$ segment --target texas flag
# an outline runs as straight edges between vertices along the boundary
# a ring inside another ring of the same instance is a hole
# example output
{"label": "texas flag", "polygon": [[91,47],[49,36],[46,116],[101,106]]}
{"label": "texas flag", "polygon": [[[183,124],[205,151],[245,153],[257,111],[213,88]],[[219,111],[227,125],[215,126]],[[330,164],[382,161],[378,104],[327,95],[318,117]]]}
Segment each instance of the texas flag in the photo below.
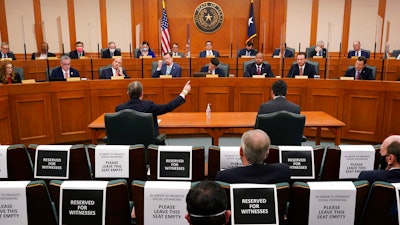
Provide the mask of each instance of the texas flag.
{"label": "texas flag", "polygon": [[255,23],[254,18],[253,0],[251,0],[250,9],[249,17],[248,22],[248,31],[246,43],[247,43],[253,39],[253,38],[257,36]]}

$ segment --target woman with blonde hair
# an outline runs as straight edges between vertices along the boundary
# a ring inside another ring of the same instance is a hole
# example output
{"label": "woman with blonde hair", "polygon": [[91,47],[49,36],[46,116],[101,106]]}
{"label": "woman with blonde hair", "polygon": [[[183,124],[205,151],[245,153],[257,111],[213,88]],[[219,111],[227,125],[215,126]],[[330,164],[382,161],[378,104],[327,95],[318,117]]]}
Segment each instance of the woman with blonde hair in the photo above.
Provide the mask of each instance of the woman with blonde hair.
{"label": "woman with blonde hair", "polygon": [[0,75],[1,83],[4,84],[21,83],[21,77],[19,73],[14,71],[14,67],[11,61],[4,61],[1,65],[0,71]]}

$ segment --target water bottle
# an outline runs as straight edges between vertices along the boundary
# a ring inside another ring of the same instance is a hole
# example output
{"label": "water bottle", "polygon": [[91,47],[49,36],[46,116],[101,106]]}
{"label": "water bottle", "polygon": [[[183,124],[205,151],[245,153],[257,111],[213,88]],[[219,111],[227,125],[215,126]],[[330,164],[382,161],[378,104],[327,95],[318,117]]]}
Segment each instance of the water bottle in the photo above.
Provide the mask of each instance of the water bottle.
{"label": "water bottle", "polygon": [[206,113],[206,118],[211,118],[211,104],[209,103],[207,104]]}

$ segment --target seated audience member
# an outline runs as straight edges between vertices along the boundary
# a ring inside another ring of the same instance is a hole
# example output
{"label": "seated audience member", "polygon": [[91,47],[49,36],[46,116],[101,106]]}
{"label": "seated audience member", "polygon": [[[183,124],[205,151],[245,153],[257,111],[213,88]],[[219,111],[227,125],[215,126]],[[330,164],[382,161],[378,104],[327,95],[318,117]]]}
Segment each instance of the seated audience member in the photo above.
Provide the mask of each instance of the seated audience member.
{"label": "seated audience member", "polygon": [[138,52],[136,58],[151,56],[153,58],[155,58],[156,57],[154,53],[150,48],[149,42],[145,41],[143,41],[142,44],[141,48]]}
{"label": "seated audience member", "polygon": [[85,56],[84,46],[83,42],[79,41],[75,43],[76,50],[74,50],[69,53],[69,57],[72,59],[79,59],[83,56]]}
{"label": "seated audience member", "polygon": [[177,64],[173,62],[173,60],[172,53],[170,52],[164,54],[164,64],[162,60],[160,60],[158,61],[158,65],[157,70],[153,73],[152,77],[155,78],[161,77],[159,76],[161,75],[172,75],[172,77],[181,77],[181,67]]}
{"label": "seated audience member", "polygon": [[128,78],[129,78],[126,73],[122,66],[122,58],[114,58],[112,62],[111,67],[105,69],[101,72],[100,79],[111,79],[111,77],[116,76],[122,76]]}
{"label": "seated audience member", "polygon": [[60,66],[53,69],[50,75],[50,80],[64,80],[70,77],[80,77],[79,72],[75,69],[71,67],[71,60],[69,56],[63,55],[60,59]]}
{"label": "seated audience member", "polygon": [[158,136],[159,133],[158,128],[158,123],[157,116],[167,113],[173,110],[185,102],[185,97],[191,91],[190,81],[187,82],[184,87],[180,94],[173,100],[166,104],[156,104],[152,101],[148,100],[143,100],[144,92],[142,83],[138,81],[134,81],[129,84],[127,93],[130,99],[128,102],[118,105],[115,110],[116,112],[120,111],[124,109],[130,109],[146,113],[152,113],[154,120],[155,136]]}
{"label": "seated audience member", "polygon": [[[284,56],[284,58],[293,58],[294,56],[293,50],[292,52],[290,49],[289,49],[285,47]],[[275,56],[281,56],[280,49],[281,48],[276,48],[278,49],[275,49],[272,56],[274,57]]]}
{"label": "seated audience member", "polygon": [[172,45],[171,54],[172,52],[172,57],[181,57],[181,58],[185,57],[185,54],[183,52],[179,52],[179,47],[177,43],[173,43]]}
{"label": "seated audience member", "polygon": [[212,58],[208,66],[203,66],[200,72],[207,72],[209,74],[218,74],[219,77],[224,77],[224,74],[222,70],[218,68],[219,62],[220,61],[216,58]]}
{"label": "seated audience member", "polygon": [[324,42],[322,41],[318,41],[315,47],[312,51],[311,53],[311,57],[318,56],[323,56],[321,57],[326,58],[326,55],[327,51],[325,47],[324,46]]}
{"label": "seated audience member", "polygon": [[48,53],[49,47],[47,42],[43,42],[42,41],[41,46],[40,52],[34,53],[33,52],[31,58],[32,60],[39,59],[47,59],[49,57],[55,57],[57,56],[53,53],[49,52]]}
{"label": "seated audience member", "polygon": [[356,41],[354,42],[353,43],[353,50],[349,50],[348,54],[348,58],[350,58],[354,56],[363,56],[368,59],[369,57],[370,59],[370,54],[366,51],[362,50],[361,47],[360,41]]}
{"label": "seated audience member", "polygon": [[212,43],[211,41],[207,41],[206,40],[205,45],[206,50],[200,52],[199,55],[200,58],[211,57],[220,57],[219,52],[212,49]]}
{"label": "seated audience member", "polygon": [[188,214],[184,215],[186,219],[190,225],[224,225],[228,224],[231,212],[228,208],[228,199],[225,192],[221,186],[215,182],[206,180],[200,182],[191,188],[188,193],[186,197],[186,201]]}
{"label": "seated audience member", "polygon": [[252,77],[252,75],[265,75],[265,77],[274,77],[274,75],[269,64],[263,62],[263,54],[261,53],[257,53],[255,58],[255,62],[250,64],[246,66],[246,72],[244,75],[244,77]]}
{"label": "seated audience member", "polygon": [[317,73],[314,66],[306,62],[306,54],[303,52],[299,52],[296,58],[297,59],[297,63],[292,65],[288,73],[287,78],[293,78],[297,75],[306,75],[310,78],[314,78],[314,74],[315,76]]}
{"label": "seated audience member", "polygon": [[7,60],[1,63],[0,74],[1,82],[2,84],[6,84],[21,83],[21,77],[19,73],[14,71],[14,67],[11,61]]}
{"label": "seated audience member", "polygon": [[264,114],[271,113],[283,110],[298,114],[300,114],[300,106],[291,102],[286,99],[287,89],[287,85],[285,81],[281,80],[278,80],[273,83],[272,87],[271,94],[272,99],[269,101],[260,105],[258,112],[258,114]]}
{"label": "seated audience member", "polygon": [[352,77],[356,80],[375,80],[374,75],[373,77],[372,69],[366,67],[367,59],[363,56],[359,56],[355,64],[355,67],[348,69],[345,74],[345,77]]}
{"label": "seated audience member", "polygon": [[12,60],[16,60],[16,58],[12,51],[10,51],[9,44],[6,42],[2,42],[1,45],[1,58],[11,58]]}
{"label": "seated audience member", "polygon": [[104,51],[102,53],[101,57],[104,58],[111,58],[115,56],[121,56],[121,51],[117,49],[116,50],[116,45],[114,41],[110,41],[108,44],[108,48]]}
{"label": "seated audience member", "polygon": [[257,52],[254,48],[253,50],[253,42],[247,42],[246,46],[244,47],[246,48],[241,49],[239,52],[237,57],[248,56],[254,56],[258,53]]}
{"label": "seated audience member", "polygon": [[375,181],[383,181],[391,183],[396,183],[400,182],[400,135],[393,135],[386,138],[383,142],[381,146],[380,153],[385,160],[387,164],[386,168],[382,170],[363,171],[358,175],[358,180],[368,180],[371,186]]}
{"label": "seated audience member", "polygon": [[245,132],[242,136],[240,150],[240,156],[243,166],[224,170],[217,173],[216,178],[217,181],[221,181],[229,183],[248,183],[271,184],[282,182],[290,182],[290,173],[289,166],[283,163],[269,164],[264,163],[264,161],[268,156],[269,153],[270,139],[264,131],[257,129]]}

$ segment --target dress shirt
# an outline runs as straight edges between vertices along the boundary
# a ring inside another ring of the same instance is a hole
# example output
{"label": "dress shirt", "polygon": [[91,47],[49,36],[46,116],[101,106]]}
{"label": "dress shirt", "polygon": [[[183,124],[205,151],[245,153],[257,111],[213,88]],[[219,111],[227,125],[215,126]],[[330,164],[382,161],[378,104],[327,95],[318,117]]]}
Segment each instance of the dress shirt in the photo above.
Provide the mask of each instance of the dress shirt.
{"label": "dress shirt", "polygon": [[213,54],[212,50],[208,50],[206,51],[207,53],[207,57],[209,55],[213,55]]}

